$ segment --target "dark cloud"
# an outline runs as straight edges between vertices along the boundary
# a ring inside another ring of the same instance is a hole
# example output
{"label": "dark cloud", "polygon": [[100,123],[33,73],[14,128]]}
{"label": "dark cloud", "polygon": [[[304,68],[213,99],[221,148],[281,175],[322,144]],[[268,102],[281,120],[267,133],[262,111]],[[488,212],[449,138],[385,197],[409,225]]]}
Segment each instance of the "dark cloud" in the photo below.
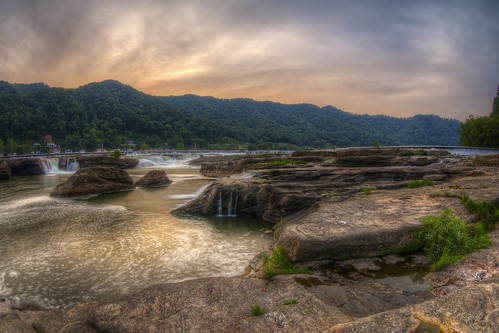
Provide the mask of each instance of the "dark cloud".
{"label": "dark cloud", "polygon": [[307,102],[323,105],[330,104],[355,113],[382,113],[400,116],[409,116],[416,113],[431,113],[463,119],[470,114],[488,114],[499,78],[497,59],[499,52],[498,1],[477,0],[407,1],[385,0],[358,1],[318,0],[311,1],[281,0],[178,0],[174,1],[154,0],[137,1],[131,0],[3,0],[0,4],[0,78],[14,82],[44,81],[52,85],[74,87],[88,82],[114,78],[151,93],[162,95],[192,93],[222,97],[248,97],[294,103]]}

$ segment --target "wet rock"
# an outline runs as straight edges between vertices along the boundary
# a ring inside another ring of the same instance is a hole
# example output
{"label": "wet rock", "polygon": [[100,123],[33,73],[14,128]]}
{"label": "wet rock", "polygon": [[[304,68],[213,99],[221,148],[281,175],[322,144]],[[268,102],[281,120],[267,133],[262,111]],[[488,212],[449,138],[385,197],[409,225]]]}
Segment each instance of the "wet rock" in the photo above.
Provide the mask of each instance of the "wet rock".
{"label": "wet rock", "polygon": [[9,179],[11,176],[11,170],[6,161],[0,161],[0,180],[5,179]]}
{"label": "wet rock", "polygon": [[137,181],[134,184],[134,186],[139,187],[158,187],[165,186],[171,184],[172,181],[168,178],[165,171],[159,170],[151,170]]}
{"label": "wet rock", "polygon": [[114,168],[93,167],[89,168],[80,169],[65,182],[56,186],[49,196],[55,197],[71,197],[105,193],[128,190],[134,190],[133,180],[125,171]]}
{"label": "wet rock", "polygon": [[7,161],[9,167],[11,171],[11,176],[22,176],[37,175],[41,175],[45,173],[42,166],[40,159],[14,159]]}
{"label": "wet rock", "polygon": [[111,167],[119,169],[128,169],[135,168],[138,164],[140,160],[129,158],[122,158],[116,159],[112,157],[108,156],[77,156],[77,161],[81,168],[94,167]]}

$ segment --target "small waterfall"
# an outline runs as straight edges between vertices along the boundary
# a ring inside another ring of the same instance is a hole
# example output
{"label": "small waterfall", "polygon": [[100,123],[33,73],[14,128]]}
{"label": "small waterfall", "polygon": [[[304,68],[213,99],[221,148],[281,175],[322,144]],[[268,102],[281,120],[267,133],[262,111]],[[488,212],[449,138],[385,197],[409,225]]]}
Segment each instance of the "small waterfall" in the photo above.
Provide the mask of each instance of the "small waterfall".
{"label": "small waterfall", "polygon": [[239,195],[237,193],[235,202],[234,207],[234,208],[232,216],[235,216],[233,217],[237,216],[237,209],[238,199]]}
{"label": "small waterfall", "polygon": [[221,191],[219,192],[218,207],[217,212],[217,216],[223,216],[223,212],[222,199],[222,195]]}
{"label": "small waterfall", "polygon": [[234,200],[233,192],[231,191],[228,198],[227,203],[227,214],[224,214],[223,208],[223,204],[222,193],[220,190],[218,199],[217,216],[222,217],[236,217],[237,215],[237,206],[239,195],[236,195],[236,198],[234,202],[233,198]]}
{"label": "small waterfall", "polygon": [[145,167],[164,166],[174,164],[175,160],[169,157],[165,156],[144,156],[139,160],[138,167]]}
{"label": "small waterfall", "polygon": [[41,158],[40,161],[40,165],[45,174],[51,174],[58,173],[60,172],[59,167],[59,158]]}
{"label": "small waterfall", "polygon": [[74,159],[68,159],[66,162],[66,171],[69,172],[75,172],[79,170],[80,168],[80,166],[78,162]]}
{"label": "small waterfall", "polygon": [[232,192],[230,192],[230,194],[228,203],[227,207],[228,206],[227,214],[228,216],[232,216],[232,201],[233,197],[232,196]]}

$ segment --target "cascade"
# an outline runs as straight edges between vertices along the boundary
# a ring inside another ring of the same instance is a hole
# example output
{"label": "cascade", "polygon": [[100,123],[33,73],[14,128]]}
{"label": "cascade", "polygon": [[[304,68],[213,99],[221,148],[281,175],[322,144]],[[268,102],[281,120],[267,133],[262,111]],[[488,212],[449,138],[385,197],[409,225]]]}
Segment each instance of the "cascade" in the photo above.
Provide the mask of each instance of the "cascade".
{"label": "cascade", "polygon": [[218,216],[223,216],[222,198],[222,194],[220,190],[219,195],[218,204],[217,215]]}
{"label": "cascade", "polygon": [[237,216],[237,206],[239,195],[236,195],[235,202],[234,200],[234,196],[232,191],[231,191],[227,200],[227,212],[228,213],[224,214],[223,203],[222,193],[220,190],[218,198],[217,215],[217,216],[222,217],[233,217]]}
{"label": "cascade", "polygon": [[173,164],[174,160],[168,157],[164,156],[145,156],[139,159],[138,167],[144,167],[163,166]]}
{"label": "cascade", "polygon": [[69,172],[74,172],[80,169],[79,163],[74,159],[68,159],[66,162],[66,171]]}
{"label": "cascade", "polygon": [[231,216],[232,214],[232,192],[230,192],[229,198],[227,206],[228,206],[227,215],[227,216]]}
{"label": "cascade", "polygon": [[59,158],[41,158],[40,161],[40,165],[45,174],[49,174],[58,173],[60,172],[59,167]]}
{"label": "cascade", "polygon": [[238,199],[239,195],[237,193],[235,203],[234,205],[233,214],[232,216],[237,216],[237,209]]}

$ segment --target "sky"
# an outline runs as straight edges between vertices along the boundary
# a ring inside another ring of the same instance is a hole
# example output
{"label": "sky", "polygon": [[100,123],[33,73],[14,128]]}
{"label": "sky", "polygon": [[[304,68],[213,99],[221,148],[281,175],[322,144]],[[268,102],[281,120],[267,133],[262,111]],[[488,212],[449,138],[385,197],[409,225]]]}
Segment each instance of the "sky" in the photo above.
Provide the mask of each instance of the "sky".
{"label": "sky", "polygon": [[120,81],[148,94],[163,96],[189,94],[227,98],[242,97],[286,103],[310,103],[320,106],[330,105],[354,114],[382,114],[399,117],[409,117],[416,114],[435,114],[443,117],[464,120],[470,115],[481,116],[489,114],[499,83],[499,0],[493,0],[273,0],[0,0],[0,80],[16,83],[43,82],[55,87],[75,88],[88,83],[112,79]]}

